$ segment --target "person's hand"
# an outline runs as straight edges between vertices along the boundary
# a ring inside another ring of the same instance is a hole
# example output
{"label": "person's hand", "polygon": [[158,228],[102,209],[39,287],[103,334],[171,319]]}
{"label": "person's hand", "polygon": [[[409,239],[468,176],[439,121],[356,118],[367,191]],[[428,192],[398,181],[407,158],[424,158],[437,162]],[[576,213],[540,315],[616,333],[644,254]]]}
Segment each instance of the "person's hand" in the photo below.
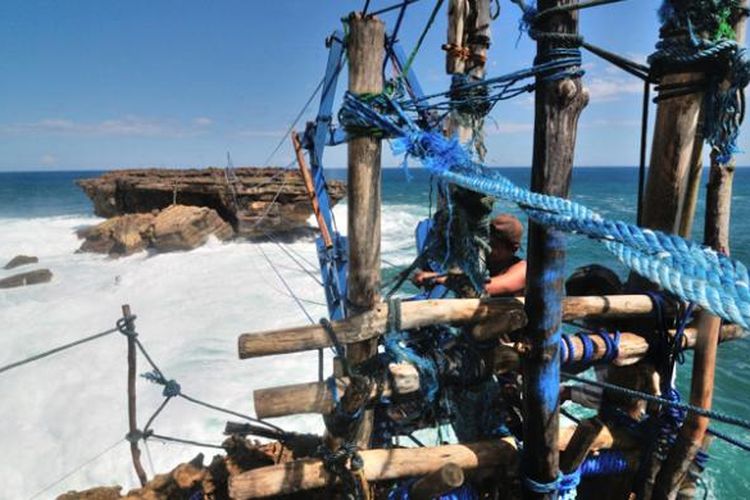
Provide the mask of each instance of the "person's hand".
{"label": "person's hand", "polygon": [[439,276],[439,274],[435,272],[425,271],[417,271],[412,277],[411,281],[417,286],[421,287],[432,284],[436,283],[440,283],[444,281],[444,277]]}

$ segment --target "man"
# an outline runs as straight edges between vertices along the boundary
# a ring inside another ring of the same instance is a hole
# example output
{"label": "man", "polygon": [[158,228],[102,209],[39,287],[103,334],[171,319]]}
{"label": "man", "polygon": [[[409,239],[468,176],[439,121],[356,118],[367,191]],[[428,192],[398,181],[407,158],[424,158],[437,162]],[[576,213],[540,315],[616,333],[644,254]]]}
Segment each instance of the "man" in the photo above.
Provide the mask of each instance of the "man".
{"label": "man", "polygon": [[[500,214],[493,219],[490,224],[490,241],[491,251],[487,258],[487,266],[490,278],[485,284],[484,291],[490,296],[520,296],[524,294],[526,278],[526,261],[517,256],[523,234],[523,226],[517,218],[509,214]],[[448,280],[448,276],[429,271],[418,271],[411,280],[418,286],[424,286],[432,283],[443,284]]]}

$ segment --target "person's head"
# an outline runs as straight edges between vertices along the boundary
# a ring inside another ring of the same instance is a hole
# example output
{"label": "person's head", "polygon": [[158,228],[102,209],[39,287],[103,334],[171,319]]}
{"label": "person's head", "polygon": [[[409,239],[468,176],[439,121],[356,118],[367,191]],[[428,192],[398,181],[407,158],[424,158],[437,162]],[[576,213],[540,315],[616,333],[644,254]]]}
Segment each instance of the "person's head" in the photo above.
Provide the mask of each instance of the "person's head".
{"label": "person's head", "polygon": [[520,247],[523,234],[523,227],[520,221],[512,215],[506,213],[497,216],[490,222],[490,240],[491,252],[489,258],[491,262],[498,263],[502,263],[506,262],[513,257]]}
{"label": "person's head", "polygon": [[576,269],[565,282],[566,295],[571,296],[604,295],[613,295],[622,293],[623,285],[618,275],[610,269],[604,266],[597,264],[590,264]]}

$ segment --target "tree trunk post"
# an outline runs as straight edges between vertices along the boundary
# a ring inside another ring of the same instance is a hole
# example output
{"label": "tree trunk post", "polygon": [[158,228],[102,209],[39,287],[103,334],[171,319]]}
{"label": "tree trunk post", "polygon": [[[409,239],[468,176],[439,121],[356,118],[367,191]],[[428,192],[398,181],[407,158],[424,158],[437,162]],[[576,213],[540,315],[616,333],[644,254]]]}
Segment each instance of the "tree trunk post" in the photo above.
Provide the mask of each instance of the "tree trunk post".
{"label": "tree trunk post", "polygon": [[[373,308],[379,300],[380,279],[381,201],[381,140],[373,137],[357,137],[348,142],[348,228],[349,254],[347,311],[353,315],[365,312]],[[349,67],[349,91],[354,94],[380,93],[383,89],[382,69],[384,57],[385,29],[384,23],[376,18],[353,13],[348,20],[350,30],[347,44]],[[355,366],[377,354],[377,338],[347,346],[346,356],[351,366]],[[373,411],[366,411],[357,434],[356,442],[362,448],[368,447],[372,429]]]}
{"label": "tree trunk post", "polygon": [[[542,492],[531,483],[553,483],[559,475],[559,451],[557,446],[559,427],[560,350],[565,251],[563,234],[557,231],[531,222],[529,226],[527,286],[525,307],[529,321],[525,333],[531,350],[522,360],[524,415],[524,450],[522,461],[523,490],[525,498],[557,498],[557,488]],[[578,117],[589,99],[579,77],[548,82],[537,76],[535,100],[535,121],[531,187],[533,191],[564,197],[568,196],[574,153]],[[543,32],[577,34],[577,12],[547,15],[537,28]],[[536,56],[542,61],[557,46],[554,40],[539,37]],[[541,0],[539,4],[539,11],[576,2],[574,0]]]}
{"label": "tree trunk post", "polygon": [[136,401],[136,386],[137,362],[134,323],[131,312],[130,306],[126,304],[122,306],[122,313],[126,323],[128,333],[127,338],[127,351],[128,371],[127,382],[128,404],[128,414],[129,432],[126,438],[129,440],[133,465],[142,487],[147,483],[147,475],[141,463],[140,457],[141,453],[138,446],[139,434],[137,424]]}

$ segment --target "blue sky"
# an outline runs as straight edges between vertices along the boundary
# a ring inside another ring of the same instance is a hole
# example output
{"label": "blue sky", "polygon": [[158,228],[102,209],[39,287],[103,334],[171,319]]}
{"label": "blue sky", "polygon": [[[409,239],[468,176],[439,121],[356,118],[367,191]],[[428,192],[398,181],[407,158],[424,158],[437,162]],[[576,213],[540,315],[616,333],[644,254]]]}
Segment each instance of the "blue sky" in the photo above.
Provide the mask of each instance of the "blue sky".
{"label": "blue sky", "polygon": [[[322,76],[326,59],[325,36],[341,26],[340,17],[363,6],[362,0],[316,0],[234,1],[161,0],[117,2],[108,0],[2,0],[0,10],[0,170],[104,169],[144,166],[195,167],[224,164],[226,152],[230,151],[236,165],[262,165]],[[637,164],[642,82],[585,53],[585,81],[592,99],[581,117],[576,165],[633,165]],[[642,62],[651,51],[657,38],[656,0],[634,0],[581,12],[581,31],[589,41]],[[532,94],[496,106],[487,125],[488,164],[527,167],[531,161]],[[535,46],[525,36],[518,41],[519,9],[508,0],[501,0],[501,17],[492,25],[493,43],[489,56],[488,75],[496,75],[531,65]],[[446,35],[446,11],[440,13],[414,64],[426,91],[445,90],[449,84],[440,47]],[[411,6],[399,37],[407,51],[411,50],[435,2],[423,0]],[[333,168],[345,165],[345,146],[327,149],[325,163]],[[286,143],[270,163],[284,166],[291,161],[291,149]],[[371,9],[390,4],[394,0],[371,0]],[[383,164],[394,167],[400,161],[386,154]],[[744,133],[739,146],[750,152],[750,141]],[[396,18],[387,14],[384,21],[392,26]],[[748,157],[741,153],[737,162],[746,165]],[[316,102],[304,118],[313,118]],[[338,88],[345,89],[345,77]]]}

